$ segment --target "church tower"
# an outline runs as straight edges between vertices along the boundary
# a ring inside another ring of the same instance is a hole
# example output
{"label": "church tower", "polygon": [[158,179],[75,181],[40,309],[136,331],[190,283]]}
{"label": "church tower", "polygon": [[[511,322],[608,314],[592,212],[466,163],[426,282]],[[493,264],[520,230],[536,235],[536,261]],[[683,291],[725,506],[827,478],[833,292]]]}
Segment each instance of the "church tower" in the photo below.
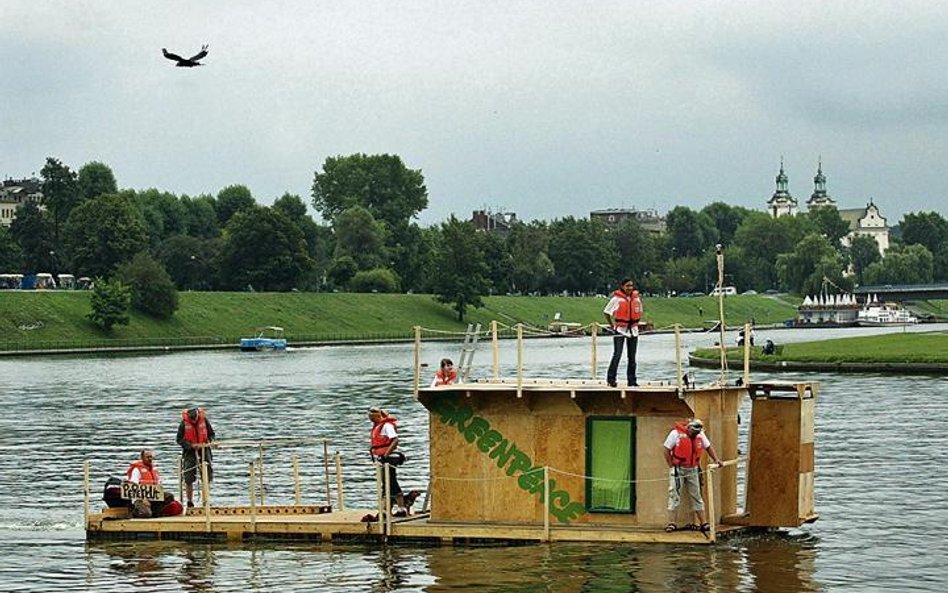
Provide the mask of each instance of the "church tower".
{"label": "church tower", "polygon": [[830,206],[836,206],[835,200],[827,194],[826,187],[826,179],[822,171],[821,162],[821,156],[818,162],[818,169],[817,174],[814,178],[814,191],[807,203],[808,210],[812,210],[823,207]]}
{"label": "church tower", "polygon": [[776,178],[776,190],[768,202],[768,210],[773,218],[775,218],[786,215],[795,216],[798,211],[798,201],[788,192],[788,178],[784,170],[783,157],[781,157],[780,170]]}

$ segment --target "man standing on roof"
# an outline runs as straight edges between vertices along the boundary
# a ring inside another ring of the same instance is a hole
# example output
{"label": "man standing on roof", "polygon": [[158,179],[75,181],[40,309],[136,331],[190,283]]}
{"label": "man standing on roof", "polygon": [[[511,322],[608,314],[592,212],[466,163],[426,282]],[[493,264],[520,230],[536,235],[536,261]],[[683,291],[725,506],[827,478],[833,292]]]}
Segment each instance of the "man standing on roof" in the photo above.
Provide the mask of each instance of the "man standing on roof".
{"label": "man standing on roof", "polygon": [[176,438],[177,442],[182,448],[183,476],[188,507],[194,507],[193,496],[194,485],[202,462],[207,461],[207,473],[208,487],[213,480],[212,455],[210,448],[215,438],[215,432],[211,424],[206,418],[204,410],[198,407],[192,407],[182,411]]}
{"label": "man standing on roof", "polygon": [[387,464],[389,486],[391,498],[389,504],[393,502],[397,505],[394,516],[406,516],[408,511],[406,507],[403,492],[397,480],[396,465],[400,465],[405,461],[405,456],[396,450],[398,446],[398,435],[396,429],[397,419],[378,407],[374,407],[369,409],[368,416],[373,424],[371,431],[370,453],[374,461]]}
{"label": "man standing on roof", "polygon": [[607,322],[614,334],[613,341],[614,348],[607,374],[607,382],[610,387],[616,387],[618,367],[622,357],[623,347],[627,346],[628,356],[627,379],[629,387],[637,386],[636,367],[637,344],[639,331],[638,324],[642,316],[642,302],[631,278],[624,278],[603,311]]}
{"label": "man standing on roof", "polygon": [[679,423],[671,430],[663,444],[664,457],[670,470],[670,481],[668,495],[668,523],[664,530],[669,532],[677,530],[675,515],[681,499],[682,486],[687,489],[692,509],[697,517],[700,531],[706,532],[711,529],[706,520],[700,482],[700,462],[703,451],[707,451],[714,463],[720,465],[721,461],[717,455],[709,439],[703,431],[703,424],[700,419],[695,418],[686,423]]}

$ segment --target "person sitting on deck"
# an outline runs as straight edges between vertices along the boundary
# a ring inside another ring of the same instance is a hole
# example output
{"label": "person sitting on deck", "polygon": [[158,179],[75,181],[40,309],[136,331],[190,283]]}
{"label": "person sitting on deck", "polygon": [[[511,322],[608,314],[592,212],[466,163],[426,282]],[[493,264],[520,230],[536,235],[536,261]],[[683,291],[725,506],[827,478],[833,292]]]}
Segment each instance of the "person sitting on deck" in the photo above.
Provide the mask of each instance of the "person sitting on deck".
{"label": "person sitting on deck", "polygon": [[[132,462],[126,470],[126,480],[136,484],[161,486],[161,480],[158,470],[154,463],[154,452],[148,448],[141,451],[139,460]],[[142,500],[129,501],[133,517],[140,518],[145,518],[161,516],[171,516],[180,514],[184,508],[175,499],[171,493],[165,492],[163,500],[149,502]]]}
{"label": "person sitting on deck", "polygon": [[399,441],[396,429],[397,419],[379,407],[372,407],[367,414],[373,425],[371,430],[370,453],[375,462],[387,464],[390,497],[389,504],[396,503],[395,516],[407,516],[408,512],[403,492],[397,480],[397,474],[395,466],[404,463],[405,459],[404,455],[396,451]]}
{"label": "person sitting on deck", "polygon": [[443,358],[440,362],[440,368],[435,372],[435,376],[431,384],[432,387],[455,384],[458,382],[458,375],[457,371],[454,367],[453,362],[450,358]]}
{"label": "person sitting on deck", "polygon": [[703,451],[707,451],[712,460],[717,464],[722,464],[704,431],[701,419],[695,418],[686,423],[679,423],[669,433],[663,444],[663,453],[670,472],[668,496],[668,523],[664,530],[670,532],[678,529],[674,518],[681,499],[682,485],[687,488],[692,509],[697,517],[700,531],[706,532],[711,529],[706,520],[700,482],[700,462]]}

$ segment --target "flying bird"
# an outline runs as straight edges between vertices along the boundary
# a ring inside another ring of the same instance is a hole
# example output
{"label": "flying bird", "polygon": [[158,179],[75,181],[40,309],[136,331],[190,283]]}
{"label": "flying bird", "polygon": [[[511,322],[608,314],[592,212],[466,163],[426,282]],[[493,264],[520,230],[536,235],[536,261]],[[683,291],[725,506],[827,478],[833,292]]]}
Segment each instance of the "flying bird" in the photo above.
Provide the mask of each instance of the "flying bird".
{"label": "flying bird", "polygon": [[162,48],[163,56],[168,59],[176,61],[176,67],[189,67],[187,68],[204,65],[198,62],[208,55],[208,45],[206,44],[202,46],[202,47],[200,52],[189,58],[185,59],[176,54],[168,52],[165,48]]}

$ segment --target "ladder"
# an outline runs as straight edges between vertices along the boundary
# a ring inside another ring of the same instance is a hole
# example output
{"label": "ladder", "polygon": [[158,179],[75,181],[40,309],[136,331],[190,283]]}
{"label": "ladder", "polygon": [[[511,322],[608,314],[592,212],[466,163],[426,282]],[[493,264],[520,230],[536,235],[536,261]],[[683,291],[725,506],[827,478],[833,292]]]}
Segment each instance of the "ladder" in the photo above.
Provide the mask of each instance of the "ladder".
{"label": "ladder", "polygon": [[474,354],[476,350],[479,336],[481,329],[481,323],[475,324],[468,324],[457,367],[459,368],[461,382],[467,382],[469,377]]}

